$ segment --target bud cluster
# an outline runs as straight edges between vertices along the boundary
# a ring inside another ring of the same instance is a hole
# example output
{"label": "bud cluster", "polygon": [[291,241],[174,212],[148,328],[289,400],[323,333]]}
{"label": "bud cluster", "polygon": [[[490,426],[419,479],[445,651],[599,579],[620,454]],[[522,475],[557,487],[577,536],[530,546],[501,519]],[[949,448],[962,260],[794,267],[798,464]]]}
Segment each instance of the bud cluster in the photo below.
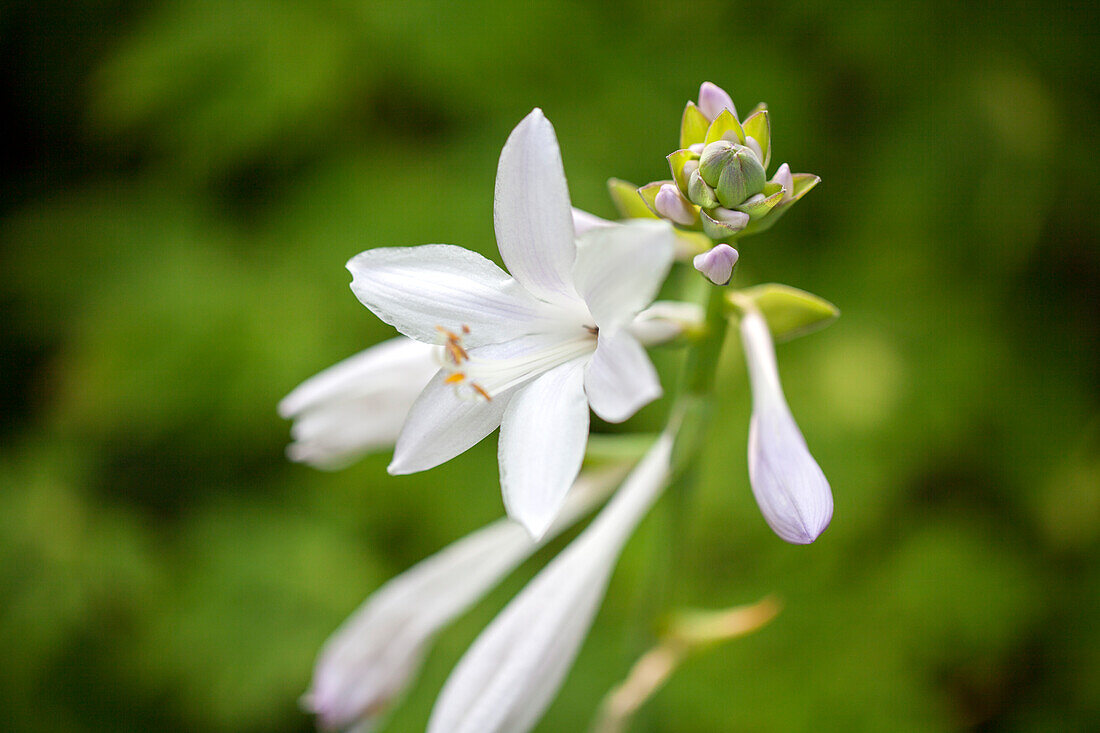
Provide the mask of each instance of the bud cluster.
{"label": "bud cluster", "polygon": [[654,215],[670,221],[682,230],[701,231],[713,241],[726,241],[765,230],[774,224],[786,209],[821,181],[816,175],[803,173],[792,174],[787,164],[780,165],[770,180],[766,177],[771,155],[770,122],[766,105],[759,105],[744,121],[739,121],[732,99],[724,90],[709,82],[704,82],[700,89],[698,104],[688,101],[682,117],[679,149],[668,156],[673,180],[653,182],[639,188],[638,193]]}

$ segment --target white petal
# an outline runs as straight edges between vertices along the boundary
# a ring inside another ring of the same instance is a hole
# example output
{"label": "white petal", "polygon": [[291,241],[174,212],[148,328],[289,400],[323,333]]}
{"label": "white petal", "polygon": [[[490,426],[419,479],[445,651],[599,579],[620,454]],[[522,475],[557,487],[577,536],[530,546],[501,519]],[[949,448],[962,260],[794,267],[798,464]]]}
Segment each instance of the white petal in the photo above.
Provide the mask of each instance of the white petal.
{"label": "white petal", "polygon": [[424,245],[416,247],[394,247],[370,249],[352,258],[347,266],[353,277],[351,288],[360,301],[380,318],[411,338],[428,343],[439,343],[438,326],[459,333],[465,325],[471,331],[463,338],[467,346],[504,341],[535,330],[545,315],[548,306],[535,300],[512,278],[489,260],[471,251],[451,245]]}
{"label": "white petal", "polygon": [[499,445],[500,478],[505,507],[509,516],[524,526],[533,537],[542,537],[560,509],[568,488],[578,474],[583,458],[589,427],[588,403],[583,390],[584,359],[578,359],[552,369],[528,384],[518,389],[503,416]]}
{"label": "white petal", "polygon": [[527,733],[535,724],[557,692],[582,643],[601,600],[615,562],[627,538],[663,490],[669,469],[672,435],[662,436],[593,523],[521,591],[481,634],[456,666],[437,700],[428,725],[429,733]]}
{"label": "white petal", "polygon": [[753,413],[750,425],[748,452],[750,482],[757,502],[768,524],[778,536],[789,543],[810,544],[826,529],[832,517],[833,501],[830,487],[822,471],[810,453],[785,400],[779,379],[773,345],[766,321],[760,313],[747,313],[740,322],[753,395]]}
{"label": "white petal", "polygon": [[633,415],[638,409],[661,396],[662,390],[657,374],[645,350],[631,334],[624,329],[615,331],[600,330],[596,352],[585,369],[584,385],[589,402],[594,412],[606,421],[615,423],[624,421]]}
{"label": "white petal", "polygon": [[388,469],[392,475],[408,474],[432,468],[453,458],[479,442],[498,427],[514,391],[508,391],[490,400],[459,397],[453,385],[443,382],[448,374],[441,370],[427,385],[412,406],[397,442],[393,460]]}
{"label": "white petal", "polygon": [[418,671],[436,633],[471,606],[533,552],[594,508],[616,485],[623,472],[618,469],[583,473],[570,491],[559,519],[540,543],[533,540],[521,526],[505,518],[468,535],[421,562],[380,587],[349,617],[325,644],[317,660],[310,690],[303,699],[310,710],[317,714],[324,728],[343,728],[358,722],[373,723],[392,706],[394,698],[402,694]]}
{"label": "white petal", "polygon": [[704,309],[696,303],[673,301],[658,301],[638,314],[628,327],[631,334],[646,346],[658,345],[674,339],[686,330],[701,328],[704,318]]}
{"label": "white petal", "polygon": [[670,268],[673,258],[675,237],[671,225],[663,221],[641,221],[591,230],[578,240],[578,252],[574,273],[577,289],[586,302],[599,328],[613,328],[628,323],[633,316],[653,301]]}
{"label": "white petal", "polygon": [[334,365],[305,381],[281,401],[278,408],[281,416],[295,419],[291,432],[296,442],[288,447],[288,455],[294,460],[329,469],[341,467],[367,451],[393,445],[411,405],[437,369],[433,347],[404,337],[400,337],[380,343]]}
{"label": "white petal", "polygon": [[534,295],[551,303],[576,299],[571,273],[576,253],[571,206],[559,148],[553,127],[537,107],[519,123],[509,136],[499,160],[495,191],[494,217],[497,242],[504,263],[513,276]]}
{"label": "white petal", "polygon": [[573,206],[572,211],[573,222],[575,237],[578,237],[591,229],[601,227],[615,226],[615,222],[607,220]]}

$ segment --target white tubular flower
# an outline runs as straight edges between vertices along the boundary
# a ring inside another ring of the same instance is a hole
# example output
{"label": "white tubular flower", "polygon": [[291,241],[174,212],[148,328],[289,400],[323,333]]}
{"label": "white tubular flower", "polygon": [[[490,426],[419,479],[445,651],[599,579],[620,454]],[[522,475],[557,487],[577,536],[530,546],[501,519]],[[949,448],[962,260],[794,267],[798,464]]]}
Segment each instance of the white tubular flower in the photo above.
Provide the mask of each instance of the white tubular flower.
{"label": "white tubular flower", "polygon": [[753,406],[748,445],[748,464],[750,481],[755,498],[768,524],[779,537],[793,544],[811,544],[829,525],[833,510],[833,501],[829,483],[811,454],[786,402],[779,379],[773,343],[766,320],[758,311],[748,311],[743,315],[740,326],[752,390]]}
{"label": "white tubular flower", "polygon": [[295,420],[291,432],[294,442],[286,450],[291,460],[308,463],[322,469],[334,470],[345,466],[364,453],[394,445],[412,403],[439,368],[432,347],[401,336],[378,344],[340,362],[303,382],[280,402],[277,410],[283,418]]}
{"label": "white tubular flower", "polygon": [[349,261],[355,295],[379,317],[413,339],[444,345],[443,367],[412,405],[389,469],[393,475],[427,470],[460,454],[500,426],[499,457],[502,491],[507,512],[537,538],[549,527],[580,467],[588,434],[589,406],[603,419],[620,423],[662,393],[657,375],[642,346],[627,328],[637,313],[652,302],[671,265],[675,238],[668,222],[648,221],[593,229],[576,239],[565,177],[553,127],[537,108],[515,128],[501,152],[496,183],[495,222],[499,250],[511,276],[477,253],[449,245],[371,249]]}
{"label": "white tubular flower", "polygon": [[380,587],[327,641],[318,657],[311,688],[303,698],[303,705],[316,714],[321,728],[339,730],[358,724],[357,730],[368,730],[381,719],[409,685],[420,668],[436,633],[465,611],[548,540],[573,524],[607,495],[624,473],[618,469],[609,469],[581,475],[569,493],[562,510],[542,541],[533,541],[523,528],[510,520],[501,519],[448,546]]}
{"label": "white tubular flower", "polygon": [[[327,471],[342,468],[368,452],[393,447],[415,399],[439,369],[440,349],[402,336],[377,344],[321,372],[302,383],[279,403],[279,415],[296,421],[290,432],[295,442],[286,448],[289,458]],[[697,304],[674,301],[660,301],[639,313],[629,326],[630,333],[644,346],[654,346],[673,340],[686,331],[700,327],[704,311]]]}
{"label": "white tubular flower", "polygon": [[556,694],[577,653],[603,597],[612,569],[627,538],[663,490],[670,470],[672,435],[664,434],[653,447],[592,524],[528,584],[489,625],[468,650],[449,677],[433,709],[427,733],[524,733],[534,726]]}

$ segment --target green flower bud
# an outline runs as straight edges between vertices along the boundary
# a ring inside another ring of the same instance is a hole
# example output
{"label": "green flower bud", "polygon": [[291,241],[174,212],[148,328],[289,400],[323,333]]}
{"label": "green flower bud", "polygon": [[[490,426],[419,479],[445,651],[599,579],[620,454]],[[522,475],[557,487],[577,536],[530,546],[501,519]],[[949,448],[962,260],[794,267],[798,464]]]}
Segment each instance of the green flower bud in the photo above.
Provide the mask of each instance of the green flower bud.
{"label": "green flower bud", "polygon": [[724,207],[733,208],[752,196],[762,192],[766,181],[766,175],[760,160],[751,148],[724,140],[718,140],[707,145],[700,158],[699,171],[704,181],[715,190],[718,200]]}
{"label": "green flower bud", "polygon": [[704,208],[712,208],[718,205],[718,200],[714,190],[706,183],[699,169],[695,169],[691,174],[688,181],[688,197],[691,202]]}
{"label": "green flower bud", "polygon": [[747,146],[733,145],[734,150],[727,165],[722,169],[716,188],[718,199],[726,208],[733,208],[753,196],[762,192],[766,181],[766,175],[763,167],[756,155]]}
{"label": "green flower bud", "polygon": [[701,153],[699,163],[699,171],[706,183],[713,187],[718,185],[720,175],[725,166],[729,163],[733,153],[734,144],[724,140],[718,140],[707,145]]}

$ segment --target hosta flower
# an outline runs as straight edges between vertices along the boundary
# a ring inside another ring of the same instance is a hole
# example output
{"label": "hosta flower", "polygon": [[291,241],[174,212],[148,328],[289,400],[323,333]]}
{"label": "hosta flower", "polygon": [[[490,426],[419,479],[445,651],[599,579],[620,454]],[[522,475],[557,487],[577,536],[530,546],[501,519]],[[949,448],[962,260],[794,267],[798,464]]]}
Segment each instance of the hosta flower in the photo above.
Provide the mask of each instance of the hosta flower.
{"label": "hosta flower", "polygon": [[816,185],[821,179],[811,174],[792,174],[784,163],[770,181],[765,178],[771,157],[770,123],[766,106],[760,104],[744,121],[739,121],[732,99],[725,91],[709,82],[704,82],[700,89],[698,105],[688,101],[682,119],[679,149],[668,156],[673,179],[669,181],[656,181],[638,189],[638,193],[656,216],[669,220],[684,230],[701,230],[713,240],[727,240],[763,231],[773,225],[786,209]]}
{"label": "hosta flower", "polygon": [[409,409],[420,392],[438,370],[434,347],[403,337],[398,337],[378,344],[340,362],[305,381],[283,399],[277,408],[281,416],[295,421],[291,431],[294,442],[286,450],[291,459],[326,469],[341,468],[366,452],[392,446],[400,432]]}
{"label": "hosta flower", "polygon": [[318,657],[310,690],[303,698],[303,704],[318,716],[320,726],[327,729],[343,729],[358,723],[366,730],[385,715],[415,677],[437,632],[470,607],[502,579],[552,537],[572,525],[610,492],[624,472],[617,469],[606,469],[597,473],[583,472],[568,495],[562,510],[542,541],[534,541],[522,527],[504,518],[468,535],[384,584],[330,637]]}
{"label": "hosta flower", "polygon": [[780,538],[795,544],[810,544],[828,527],[833,511],[833,501],[829,483],[811,454],[786,402],[780,382],[773,343],[767,322],[759,311],[749,310],[743,314],[740,326],[753,396],[753,405],[749,436],[748,459],[750,481],[755,498],[767,523]]}
{"label": "hosta flower", "polygon": [[389,469],[395,475],[431,469],[465,451],[500,425],[499,457],[502,491],[507,512],[537,537],[547,529],[580,467],[588,434],[589,406],[606,421],[621,422],[662,393],[655,371],[642,346],[627,328],[637,313],[652,301],[672,264],[673,236],[668,223],[649,221],[614,227],[597,227],[575,238],[570,202],[558,146],[552,126],[537,108],[514,129],[502,152],[498,168],[494,215],[499,249],[510,275],[479,254],[450,245],[370,249],[349,261],[355,295],[380,318],[415,340],[443,345],[442,367],[412,405]]}
{"label": "hosta flower", "polygon": [[556,694],[583,641],[603,597],[610,576],[623,545],[664,488],[669,472],[673,436],[665,434],[658,440],[590,526],[533,579],[484,630],[456,666],[436,702],[428,726],[429,733],[524,733],[534,726]]}
{"label": "hosta flower", "polygon": [[[415,399],[439,369],[441,349],[401,336],[375,345],[326,369],[303,382],[280,402],[278,410],[282,418],[295,420],[291,432],[294,442],[286,449],[289,459],[327,470],[340,469],[370,451],[392,449]],[[703,318],[702,308],[692,303],[661,301],[640,312],[629,325],[630,332],[645,346],[657,345],[674,339],[686,330],[698,328]],[[578,235],[596,227],[615,227],[621,225],[573,208],[573,222]]]}

